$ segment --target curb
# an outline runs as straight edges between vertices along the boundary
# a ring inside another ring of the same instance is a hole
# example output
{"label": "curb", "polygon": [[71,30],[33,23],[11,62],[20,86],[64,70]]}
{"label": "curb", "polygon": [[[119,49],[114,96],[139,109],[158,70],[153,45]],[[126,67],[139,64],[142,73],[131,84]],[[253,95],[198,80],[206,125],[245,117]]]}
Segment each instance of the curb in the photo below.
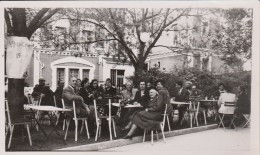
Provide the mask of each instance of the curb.
{"label": "curb", "polygon": [[[85,145],[82,145],[73,147],[69,147],[55,150],[56,151],[98,151],[104,149],[128,145],[132,144],[139,143],[143,142],[143,136],[139,136],[137,137],[133,137],[132,140],[126,139],[119,139],[111,141],[108,141],[97,143]],[[208,130],[217,128],[219,126],[216,124],[211,124],[213,125],[209,125],[198,127],[190,128],[172,131],[169,131],[165,132],[165,137],[171,137],[186,134],[194,133]],[[150,140],[151,138],[150,134],[146,134],[146,141]],[[162,137],[162,135],[160,132],[159,135],[159,141]],[[156,137],[156,135],[153,136]]]}

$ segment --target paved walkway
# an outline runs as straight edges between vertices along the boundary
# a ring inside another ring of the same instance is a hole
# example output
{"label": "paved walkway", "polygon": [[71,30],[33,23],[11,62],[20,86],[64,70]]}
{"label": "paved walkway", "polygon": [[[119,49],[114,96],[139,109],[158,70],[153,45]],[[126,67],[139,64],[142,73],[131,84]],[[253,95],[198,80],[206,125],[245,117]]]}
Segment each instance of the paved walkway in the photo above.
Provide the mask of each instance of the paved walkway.
{"label": "paved walkway", "polygon": [[99,151],[112,152],[135,152],[133,151],[158,152],[159,151],[163,153],[167,151],[168,152],[172,152],[176,155],[176,153],[185,154],[208,154],[208,153],[217,155],[222,154],[222,155],[229,154],[234,154],[238,155],[243,154],[247,155],[251,153],[249,152],[250,146],[250,128],[238,128],[237,131],[232,129],[228,129],[224,130],[223,128],[218,128],[220,129],[215,129],[201,132],[166,138],[166,142],[165,144],[161,138],[158,142],[155,140],[152,146],[150,141],[143,143],[139,143],[120,147],[112,148],[104,150]]}

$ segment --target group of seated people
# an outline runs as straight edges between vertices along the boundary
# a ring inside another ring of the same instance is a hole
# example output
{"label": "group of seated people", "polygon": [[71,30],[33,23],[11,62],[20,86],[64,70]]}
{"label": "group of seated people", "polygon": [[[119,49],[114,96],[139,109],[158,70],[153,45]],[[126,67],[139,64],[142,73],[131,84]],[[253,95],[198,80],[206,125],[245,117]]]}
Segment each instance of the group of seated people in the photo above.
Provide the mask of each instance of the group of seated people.
{"label": "group of seated people", "polygon": [[[57,106],[61,107],[61,100],[63,98],[66,108],[72,108],[72,102],[75,101],[77,114],[88,116],[88,120],[90,125],[90,134],[94,135],[95,127],[95,111],[93,104],[93,100],[95,99],[102,103],[102,99],[106,98],[106,96],[113,96],[111,97],[119,96],[122,98],[121,103],[126,104],[141,104],[143,108],[125,108],[122,106],[119,112],[117,107],[112,107],[112,115],[120,114],[118,121],[116,121],[118,127],[122,130],[129,130],[128,134],[123,138],[131,138],[138,127],[147,130],[160,129],[159,124],[166,104],[167,106],[167,113],[170,117],[174,117],[173,110],[179,110],[179,118],[176,125],[179,126],[189,105],[174,105],[170,104],[170,99],[180,102],[189,102],[189,96],[200,96],[201,92],[193,85],[190,90],[185,88],[183,82],[181,81],[176,82],[176,93],[171,95],[173,97],[171,98],[163,80],[157,80],[154,87],[151,82],[144,81],[140,80],[138,88],[134,88],[132,82],[127,82],[124,89],[118,95],[116,87],[112,86],[111,79],[107,79],[104,86],[99,86],[98,81],[99,80],[93,79],[90,84],[88,78],[83,79],[82,81],[73,76],[69,81],[69,85],[63,90],[64,84],[60,83],[58,88],[54,93],[47,87],[45,85],[45,80],[40,78],[39,83],[34,89],[33,95],[45,94],[42,100],[42,103],[51,103],[51,97],[47,97],[55,94]],[[245,109],[250,110],[245,102],[249,103],[246,99],[244,87],[240,87],[240,93],[237,102],[237,112],[244,112]],[[221,105],[223,102],[224,95],[220,95],[228,92],[230,90],[224,88],[224,84],[220,84],[218,89],[213,95],[215,99],[219,99],[218,103],[221,111]],[[98,115],[108,115],[108,109],[104,107],[100,106],[98,109]]]}

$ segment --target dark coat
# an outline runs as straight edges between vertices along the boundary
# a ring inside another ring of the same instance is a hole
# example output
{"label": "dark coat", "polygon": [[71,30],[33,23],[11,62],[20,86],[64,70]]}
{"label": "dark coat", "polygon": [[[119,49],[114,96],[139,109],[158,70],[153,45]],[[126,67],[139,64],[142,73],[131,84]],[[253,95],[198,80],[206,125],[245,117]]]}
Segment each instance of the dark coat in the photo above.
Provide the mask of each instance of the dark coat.
{"label": "dark coat", "polygon": [[112,87],[108,88],[105,88],[104,90],[104,94],[102,95],[107,96],[115,96],[116,94],[116,88]]}
{"label": "dark coat", "polygon": [[150,99],[150,98],[149,94],[145,89],[144,94],[142,97],[141,92],[139,89],[136,93],[134,100],[134,102],[136,102],[140,103],[145,109],[148,104]]}
{"label": "dark coat", "polygon": [[238,97],[237,103],[236,107],[237,105],[237,110],[242,113],[245,114],[250,114],[250,106],[251,108],[250,101],[250,96],[249,96],[244,92],[243,92],[239,94]]}
{"label": "dark coat", "polygon": [[52,90],[48,87],[44,86],[36,85],[33,90],[32,96],[36,99],[38,100],[39,99],[41,94],[42,94],[46,95],[42,98],[41,102],[41,105],[47,105],[54,106],[53,94],[54,94]]}
{"label": "dark coat", "polygon": [[80,88],[79,93],[79,94],[83,99],[85,104],[88,105],[93,105],[93,99],[89,97],[90,93],[88,89],[87,90],[84,88]]}
{"label": "dark coat", "polygon": [[148,106],[148,111],[139,111],[130,116],[130,120],[136,125],[141,128],[147,130],[156,130],[160,129],[160,122],[162,118],[163,106],[164,108],[163,101],[162,103],[159,99],[159,96],[158,96],[153,99],[150,100]]}
{"label": "dark coat", "polygon": [[63,108],[62,107],[62,98],[63,88],[59,88],[59,86],[54,93],[56,101],[57,107]]}
{"label": "dark coat", "polygon": [[180,92],[176,92],[175,99],[175,101],[180,102],[188,102],[189,100],[189,93],[187,89],[183,88],[180,94],[178,93]]}
{"label": "dark coat", "polygon": [[173,112],[173,108],[170,102],[170,96],[168,90],[165,88],[161,88],[163,89],[159,90],[158,94],[159,102],[162,102],[165,108],[165,105],[167,105],[167,114],[169,114]]}

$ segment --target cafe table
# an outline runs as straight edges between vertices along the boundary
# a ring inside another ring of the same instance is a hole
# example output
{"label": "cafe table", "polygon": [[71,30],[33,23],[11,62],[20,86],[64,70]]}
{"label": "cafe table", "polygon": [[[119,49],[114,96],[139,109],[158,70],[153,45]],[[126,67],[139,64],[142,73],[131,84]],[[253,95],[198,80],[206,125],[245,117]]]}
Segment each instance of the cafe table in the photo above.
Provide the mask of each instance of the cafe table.
{"label": "cafe table", "polygon": [[120,107],[129,108],[139,108],[144,107],[140,104],[126,104],[125,106],[121,106],[120,103],[112,103],[112,106]]}
{"label": "cafe table", "polygon": [[24,105],[24,109],[31,109],[34,115],[34,111],[39,112],[48,112],[46,113],[49,118],[52,125],[50,125],[52,128],[51,133],[50,131],[48,135],[42,127],[40,123],[41,121],[44,117],[44,115],[43,115],[40,117],[34,118],[36,119],[36,123],[35,126],[38,125],[38,126],[43,133],[46,137],[45,141],[43,143],[40,147],[41,148],[50,138],[53,132],[54,132],[58,135],[65,145],[66,145],[66,143],[61,135],[57,129],[57,124],[53,121],[52,120],[54,119],[55,115],[51,115],[50,112],[68,112],[73,110],[71,109],[60,108],[52,106],[48,106],[40,105],[42,106],[36,105]]}

